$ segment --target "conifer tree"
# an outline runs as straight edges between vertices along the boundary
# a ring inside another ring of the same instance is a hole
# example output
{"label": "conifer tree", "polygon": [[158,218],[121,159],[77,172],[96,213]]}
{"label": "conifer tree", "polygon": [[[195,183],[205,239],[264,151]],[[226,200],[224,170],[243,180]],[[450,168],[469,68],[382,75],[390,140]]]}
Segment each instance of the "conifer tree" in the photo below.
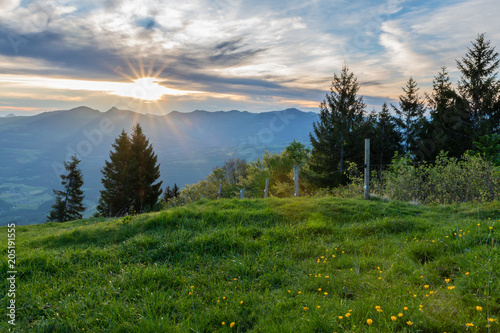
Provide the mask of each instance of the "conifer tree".
{"label": "conifer tree", "polygon": [[131,137],[130,157],[128,167],[128,180],[129,178],[131,204],[136,212],[142,212],[153,207],[157,203],[158,199],[162,192],[161,186],[162,181],[155,183],[160,176],[159,166],[156,155],[151,144],[144,134],[141,127],[138,123],[133,129]]}
{"label": "conifer tree", "polygon": [[172,197],[178,197],[180,193],[179,190],[179,188],[175,182],[174,185],[172,189]]}
{"label": "conifer tree", "polygon": [[396,114],[396,120],[402,135],[403,153],[409,153],[415,157],[417,157],[420,147],[420,141],[423,136],[423,131],[426,125],[424,116],[425,110],[425,106],[424,102],[419,95],[416,81],[411,77],[410,77],[405,87],[403,87],[404,94],[399,96],[399,108],[393,105],[392,106]]}
{"label": "conifer tree", "polygon": [[170,186],[167,186],[163,192],[163,201],[167,202],[173,197],[172,194],[172,189],[171,191]]}
{"label": "conifer tree", "polygon": [[372,157],[371,160],[372,165],[377,165],[380,167],[391,163],[395,151],[402,152],[401,138],[401,134],[397,129],[396,119],[389,111],[387,104],[384,103],[381,111],[377,114],[372,114],[371,119],[372,119],[371,152]]}
{"label": "conifer tree", "polygon": [[65,161],[64,164],[67,174],[60,175],[64,189],[63,191],[53,190],[53,191],[56,196],[56,202],[52,207],[53,209],[47,217],[49,221],[65,222],[66,221],[81,219],[85,208],[83,204],[84,194],[81,188],[83,184],[83,178],[82,173],[78,166],[81,161],[76,156],[72,156],[71,161]]}
{"label": "conifer tree", "polygon": [[310,135],[312,147],[310,166],[312,171],[316,174],[317,180],[321,186],[328,187],[336,186],[344,182],[345,163],[348,161],[362,163],[364,142],[363,138],[367,123],[364,118],[365,106],[362,97],[357,95],[359,85],[355,76],[345,65],[342,69],[340,76],[334,75],[330,91],[321,104],[321,109],[319,115],[319,121],[313,124],[313,131]]}
{"label": "conifer tree", "polygon": [[131,143],[127,133],[123,130],[112,146],[115,150],[110,152],[109,161],[105,161],[105,165],[101,172],[104,175],[101,181],[105,190],[100,191],[101,195],[97,209],[100,214],[104,216],[120,216],[129,212],[131,204],[131,188],[128,175]]}
{"label": "conifer tree", "polygon": [[440,151],[445,151],[449,153],[448,156],[457,157],[462,156],[465,151],[472,148],[472,144],[468,113],[463,111],[461,98],[453,88],[446,67],[442,67],[440,71],[433,81],[433,90],[431,94],[427,96],[431,118],[429,135],[432,139],[434,144],[433,155],[433,159],[438,155]]}
{"label": "conifer tree", "polygon": [[462,75],[458,85],[459,91],[465,101],[465,108],[470,114],[473,140],[493,132],[499,133],[500,129],[500,119],[499,100],[500,86],[499,81],[495,78],[500,64],[499,54],[495,50],[490,41],[486,41],[484,34],[479,34],[472,46],[461,60],[457,60],[457,67],[461,71]]}

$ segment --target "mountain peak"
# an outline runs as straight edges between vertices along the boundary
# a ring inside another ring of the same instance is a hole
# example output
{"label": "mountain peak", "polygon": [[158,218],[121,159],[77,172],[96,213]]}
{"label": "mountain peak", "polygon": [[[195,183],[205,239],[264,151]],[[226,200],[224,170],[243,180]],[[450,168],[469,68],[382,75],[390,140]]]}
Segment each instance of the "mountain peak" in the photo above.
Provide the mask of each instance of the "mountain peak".
{"label": "mountain peak", "polygon": [[9,114],[4,117],[4,118],[8,118],[17,117],[14,113],[9,113]]}

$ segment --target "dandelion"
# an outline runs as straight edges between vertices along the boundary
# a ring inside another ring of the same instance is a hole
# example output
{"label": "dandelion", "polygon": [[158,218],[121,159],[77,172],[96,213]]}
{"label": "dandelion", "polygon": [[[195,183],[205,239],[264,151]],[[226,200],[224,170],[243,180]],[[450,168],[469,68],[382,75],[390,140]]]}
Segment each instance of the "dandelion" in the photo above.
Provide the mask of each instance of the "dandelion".
{"label": "dandelion", "polygon": [[223,327],[225,324],[225,322],[222,322]]}
{"label": "dandelion", "polygon": [[318,287],[318,291],[321,291],[323,289],[319,288]]}
{"label": "dandelion", "polygon": [[394,321],[398,320],[397,319],[397,317],[395,316],[391,316],[391,320]]}
{"label": "dandelion", "polygon": [[465,325],[468,327],[472,327],[475,325],[472,323],[466,323]]}
{"label": "dandelion", "polygon": [[454,286],[448,286],[447,288],[450,290],[454,289],[456,287]]}
{"label": "dandelion", "polygon": [[303,310],[306,311],[308,310],[308,307],[303,307]]}
{"label": "dandelion", "polygon": [[410,321],[407,321],[406,324],[410,326],[414,324]]}
{"label": "dandelion", "polygon": [[488,318],[488,321],[491,322],[497,321],[497,319],[492,318]]}
{"label": "dandelion", "polygon": [[301,291],[298,291],[298,294],[301,294]]}
{"label": "dandelion", "polygon": [[448,283],[450,282],[450,279],[445,279],[445,282]]}
{"label": "dandelion", "polygon": [[403,314],[402,313],[398,313],[398,317],[401,317],[399,318],[403,317]]}
{"label": "dandelion", "polygon": [[234,327],[235,323],[236,322],[231,322],[230,326],[231,328]]}
{"label": "dandelion", "polygon": [[341,321],[343,318],[343,316],[338,316],[338,317]]}
{"label": "dandelion", "polygon": [[480,306],[476,306],[476,310],[478,311],[482,311],[482,307]]}
{"label": "dandelion", "polygon": [[239,304],[243,304],[243,300],[239,302],[241,303]]}
{"label": "dandelion", "polygon": [[329,294],[326,292],[324,292],[325,297],[327,295]]}
{"label": "dandelion", "polygon": [[429,288],[429,285],[424,285],[424,288],[427,289]]}
{"label": "dandelion", "polygon": [[318,304],[317,308],[319,309],[320,307]]}
{"label": "dandelion", "polygon": [[367,324],[370,325],[374,322],[373,321],[372,319],[367,319]]}
{"label": "dandelion", "polygon": [[408,309],[408,307],[404,307],[404,310],[407,311]]}
{"label": "dandelion", "polygon": [[349,312],[345,314],[346,319],[347,318],[350,317],[351,313],[349,313]]}

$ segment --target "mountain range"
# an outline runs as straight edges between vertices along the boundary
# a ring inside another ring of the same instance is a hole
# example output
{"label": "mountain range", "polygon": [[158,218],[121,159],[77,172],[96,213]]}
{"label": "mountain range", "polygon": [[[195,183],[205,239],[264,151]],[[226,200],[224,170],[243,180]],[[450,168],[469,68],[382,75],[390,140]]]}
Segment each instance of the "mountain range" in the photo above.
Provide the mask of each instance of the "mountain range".
{"label": "mountain range", "polygon": [[14,221],[18,224],[32,224],[44,222],[54,200],[52,189],[60,189],[60,174],[64,172],[63,162],[75,154],[82,160],[80,165],[84,176],[85,205],[90,208],[85,215],[91,215],[99,197],[101,170],[116,138],[123,129],[129,134],[133,126],[139,122],[152,144],[160,165],[161,178],[164,187],[175,183],[182,188],[186,184],[191,184],[205,178],[215,166],[220,166],[229,158],[240,158],[253,161],[265,151],[278,152],[284,149],[291,141],[296,140],[308,145],[313,122],[317,121],[318,115],[312,112],[304,112],[294,109],[256,113],[235,110],[211,112],[200,110],[184,113],[174,111],[165,115],[140,114],[129,110],[120,110],[114,107],[105,112],[82,106],[69,110],[47,112],[32,116],[20,116],[0,117],[0,218],[0,226]]}

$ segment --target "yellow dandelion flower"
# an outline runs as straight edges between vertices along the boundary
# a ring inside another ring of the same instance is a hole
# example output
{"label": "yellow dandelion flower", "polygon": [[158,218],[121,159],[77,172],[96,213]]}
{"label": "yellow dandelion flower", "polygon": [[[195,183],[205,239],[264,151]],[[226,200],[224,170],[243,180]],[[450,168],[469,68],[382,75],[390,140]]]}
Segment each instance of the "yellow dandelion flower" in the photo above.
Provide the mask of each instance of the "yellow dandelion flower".
{"label": "yellow dandelion flower", "polygon": [[298,291],[298,294],[301,294],[301,291]]}
{"label": "yellow dandelion flower", "polygon": [[225,325],[225,322],[222,322],[222,325]]}
{"label": "yellow dandelion flower", "polygon": [[454,286],[448,286],[447,288],[450,290],[454,289],[456,287]]}
{"label": "yellow dandelion flower", "polygon": [[397,317],[395,316],[391,316],[391,320],[394,321],[398,320],[397,319]]}
{"label": "yellow dandelion flower", "polygon": [[450,282],[450,279],[445,279],[445,282],[448,283]]}
{"label": "yellow dandelion flower", "polygon": [[408,309],[408,307],[404,307],[404,310],[407,311]]}
{"label": "yellow dandelion flower", "polygon": [[478,311],[482,311],[482,307],[480,306],[476,306],[476,310]]}
{"label": "yellow dandelion flower", "polygon": [[410,321],[407,321],[406,324],[410,326],[414,324]]}
{"label": "yellow dandelion flower", "polygon": [[367,319],[367,324],[370,325],[374,322],[373,321],[372,319]]}
{"label": "yellow dandelion flower", "polygon": [[429,285],[424,285],[424,288],[427,289],[429,288]]}
{"label": "yellow dandelion flower", "polygon": [[303,307],[303,310],[306,311],[308,310],[308,307]]}
{"label": "yellow dandelion flower", "polygon": [[240,301],[240,304],[243,304],[244,301],[242,301],[244,300]]}
{"label": "yellow dandelion flower", "polygon": [[318,291],[321,291],[323,289],[319,288],[318,287]]}
{"label": "yellow dandelion flower", "polygon": [[433,291],[428,292],[431,294],[432,294],[435,292]]}
{"label": "yellow dandelion flower", "polygon": [[231,322],[230,326],[231,328],[235,326],[235,322]]}
{"label": "yellow dandelion flower", "polygon": [[468,327],[472,327],[475,325],[472,323],[466,323],[465,325]]}
{"label": "yellow dandelion flower", "polygon": [[324,292],[325,297],[327,295],[329,294],[326,292]]}
{"label": "yellow dandelion flower", "polygon": [[398,317],[401,317],[399,318],[403,317],[403,314],[402,313],[398,313]]}
{"label": "yellow dandelion flower", "polygon": [[338,316],[338,317],[340,320],[343,319],[343,316]]}
{"label": "yellow dandelion flower", "polygon": [[318,304],[317,308],[319,309],[320,307]]}
{"label": "yellow dandelion flower", "polygon": [[345,318],[346,316],[347,318],[350,317],[351,313],[350,314],[349,312],[345,314]]}
{"label": "yellow dandelion flower", "polygon": [[497,321],[497,319],[492,318],[488,318],[488,321],[491,322]]}

